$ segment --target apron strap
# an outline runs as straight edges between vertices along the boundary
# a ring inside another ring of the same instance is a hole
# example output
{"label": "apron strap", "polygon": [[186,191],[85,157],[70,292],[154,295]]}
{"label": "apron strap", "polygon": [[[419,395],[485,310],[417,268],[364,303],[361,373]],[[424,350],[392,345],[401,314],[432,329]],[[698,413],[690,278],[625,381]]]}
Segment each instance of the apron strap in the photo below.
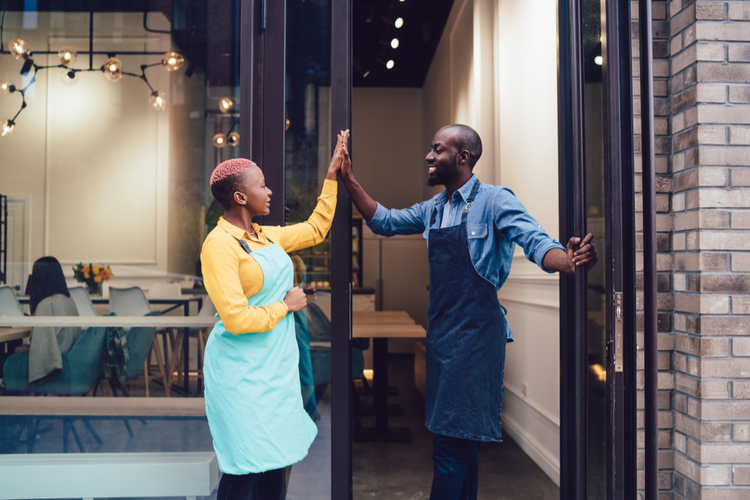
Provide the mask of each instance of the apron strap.
{"label": "apron strap", "polygon": [[[237,241],[241,244],[239,245],[249,254],[253,253],[246,241],[245,241],[241,239]],[[266,237],[266,238],[271,244],[275,244],[270,238]]]}
{"label": "apron strap", "polygon": [[478,180],[472,189],[472,190],[467,200],[465,208],[462,213],[461,224],[466,224],[467,220],[468,213],[470,212],[471,206],[477,194],[481,184]]}

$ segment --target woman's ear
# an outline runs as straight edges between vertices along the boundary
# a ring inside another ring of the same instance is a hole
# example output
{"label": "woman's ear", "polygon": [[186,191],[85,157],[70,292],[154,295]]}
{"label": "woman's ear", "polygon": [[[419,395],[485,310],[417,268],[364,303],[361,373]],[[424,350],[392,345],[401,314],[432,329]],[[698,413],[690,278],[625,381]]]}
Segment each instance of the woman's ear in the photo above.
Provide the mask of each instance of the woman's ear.
{"label": "woman's ear", "polygon": [[237,204],[242,205],[246,205],[247,201],[247,198],[245,194],[239,191],[235,191],[233,194],[234,199]]}

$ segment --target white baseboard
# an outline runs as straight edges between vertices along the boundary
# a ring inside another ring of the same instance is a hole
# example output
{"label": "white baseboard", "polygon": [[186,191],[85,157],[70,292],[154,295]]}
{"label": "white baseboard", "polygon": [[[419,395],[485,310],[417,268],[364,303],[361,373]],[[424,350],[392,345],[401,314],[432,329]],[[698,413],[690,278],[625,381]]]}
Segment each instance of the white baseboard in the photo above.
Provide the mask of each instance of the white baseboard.
{"label": "white baseboard", "polygon": [[555,483],[558,487],[560,484],[560,465],[559,460],[555,457],[537,441],[514,420],[505,413],[502,417],[503,432],[511,437],[521,448]]}

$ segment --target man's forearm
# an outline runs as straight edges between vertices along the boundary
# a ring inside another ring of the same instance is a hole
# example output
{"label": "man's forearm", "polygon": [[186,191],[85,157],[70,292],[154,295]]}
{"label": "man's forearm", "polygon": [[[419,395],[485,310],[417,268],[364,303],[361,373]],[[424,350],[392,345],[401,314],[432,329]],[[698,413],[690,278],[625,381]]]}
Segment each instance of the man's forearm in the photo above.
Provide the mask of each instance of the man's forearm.
{"label": "man's forearm", "polygon": [[342,177],[342,180],[354,204],[367,223],[369,222],[375,214],[377,208],[377,204],[364,190],[354,178],[353,176]]}
{"label": "man's forearm", "polygon": [[542,263],[545,270],[569,274],[574,274],[575,269],[570,266],[567,257],[567,253],[559,248],[553,248],[546,253]]}

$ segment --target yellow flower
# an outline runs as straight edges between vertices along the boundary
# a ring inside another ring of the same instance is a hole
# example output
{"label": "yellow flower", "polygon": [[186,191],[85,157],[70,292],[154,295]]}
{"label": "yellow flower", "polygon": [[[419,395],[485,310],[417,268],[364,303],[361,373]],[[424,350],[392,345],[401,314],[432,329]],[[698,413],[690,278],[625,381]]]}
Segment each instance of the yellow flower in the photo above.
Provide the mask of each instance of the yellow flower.
{"label": "yellow flower", "polygon": [[98,275],[94,277],[94,281],[98,283],[102,282],[102,278],[101,275]]}
{"label": "yellow flower", "polygon": [[82,265],[81,271],[82,273],[87,274],[90,272],[89,266],[87,265],[83,266]]}
{"label": "yellow flower", "polygon": [[112,275],[110,270],[108,269],[110,268],[101,268],[97,276],[101,282],[102,281],[110,280],[112,279]]}
{"label": "yellow flower", "polygon": [[93,273],[95,274],[99,274],[102,268],[101,266],[93,266]]}
{"label": "yellow flower", "polygon": [[89,279],[90,278],[90,274],[87,270],[83,275],[85,279]]}

